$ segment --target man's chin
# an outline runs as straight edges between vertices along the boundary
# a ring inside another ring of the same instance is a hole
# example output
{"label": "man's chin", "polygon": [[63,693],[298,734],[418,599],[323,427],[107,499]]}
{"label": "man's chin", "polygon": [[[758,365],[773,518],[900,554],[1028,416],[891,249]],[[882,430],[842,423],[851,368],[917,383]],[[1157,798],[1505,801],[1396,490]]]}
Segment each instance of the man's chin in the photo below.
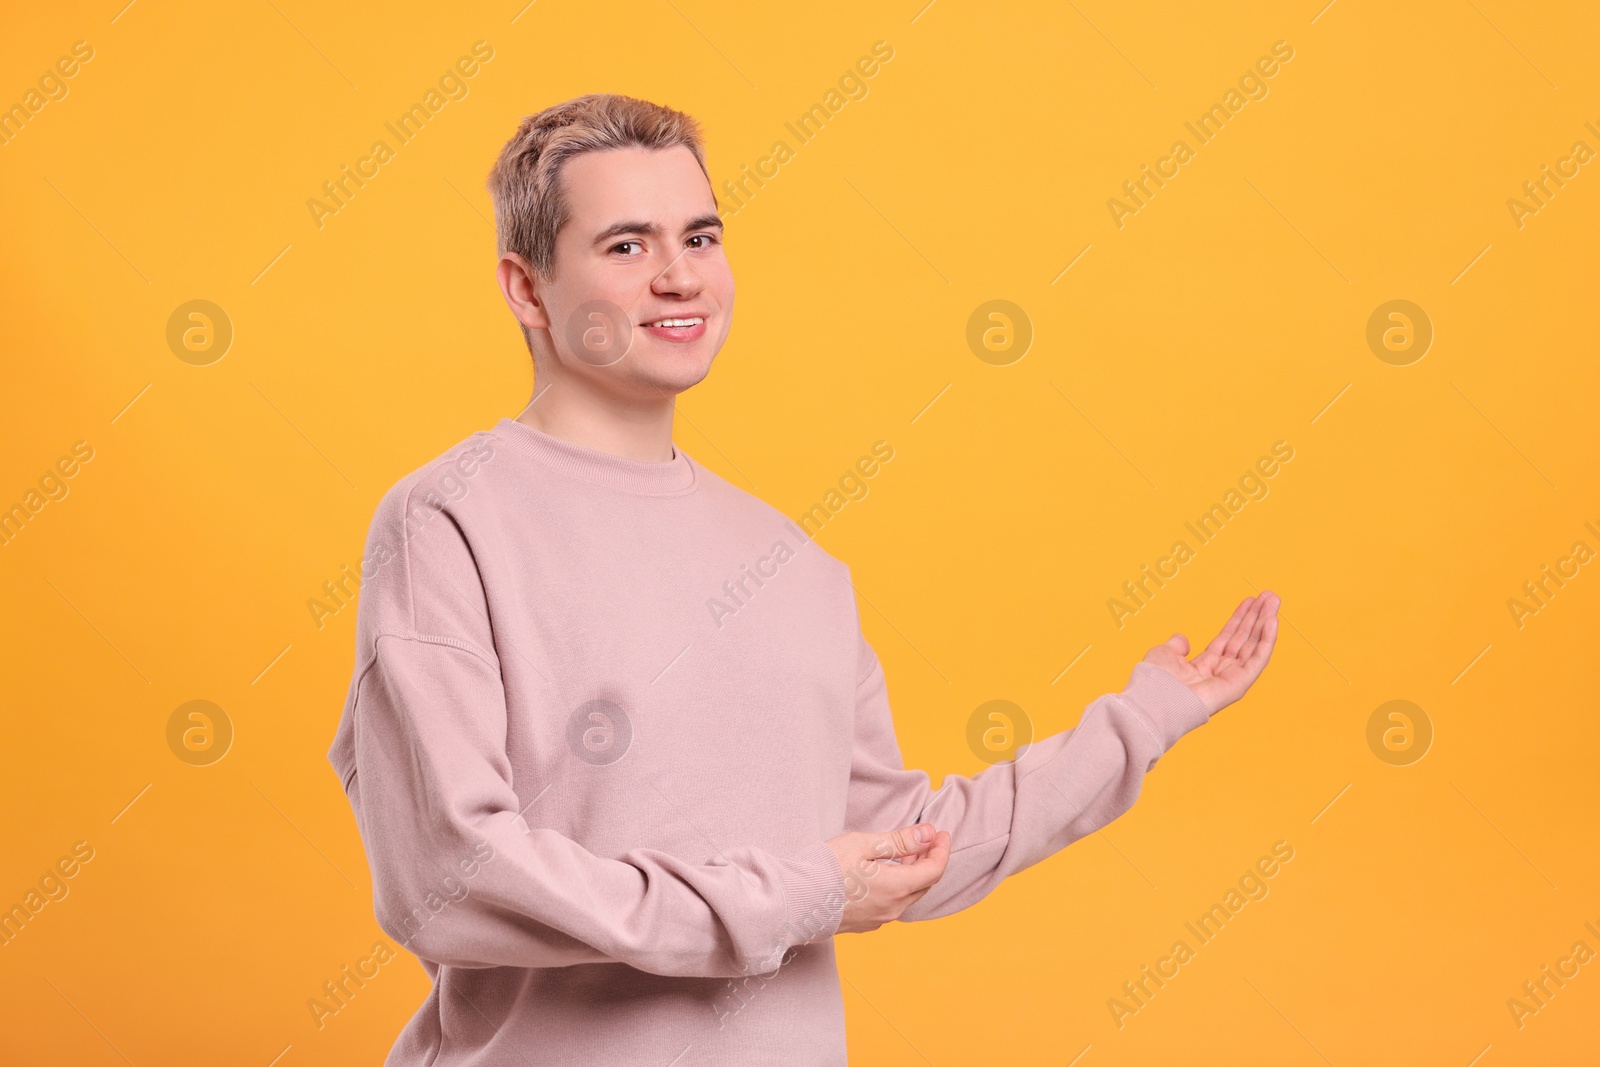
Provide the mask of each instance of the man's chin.
{"label": "man's chin", "polygon": [[631,379],[637,386],[639,392],[645,396],[674,395],[685,391],[700,383],[708,376],[710,368],[709,362],[684,360],[671,365],[659,364],[643,367],[635,367]]}

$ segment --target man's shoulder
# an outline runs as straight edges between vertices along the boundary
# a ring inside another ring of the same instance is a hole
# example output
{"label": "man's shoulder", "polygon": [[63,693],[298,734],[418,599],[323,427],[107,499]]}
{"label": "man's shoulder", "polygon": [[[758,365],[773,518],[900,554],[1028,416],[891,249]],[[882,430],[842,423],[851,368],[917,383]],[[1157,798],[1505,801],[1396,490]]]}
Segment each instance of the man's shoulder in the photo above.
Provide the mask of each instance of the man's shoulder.
{"label": "man's shoulder", "polygon": [[797,552],[802,549],[816,558],[823,565],[848,578],[849,566],[818,545],[803,520],[797,521],[764,499],[730,482],[702,465],[700,469],[703,491],[718,498],[718,508],[729,523],[735,525],[753,542],[765,548],[781,542],[791,551]]}
{"label": "man's shoulder", "polygon": [[503,464],[503,448],[497,448],[493,433],[487,430],[479,430],[465,437],[396,480],[382,497],[376,510],[375,520],[404,521],[406,515],[421,507],[437,510],[460,502],[489,481],[484,475],[498,460]]}

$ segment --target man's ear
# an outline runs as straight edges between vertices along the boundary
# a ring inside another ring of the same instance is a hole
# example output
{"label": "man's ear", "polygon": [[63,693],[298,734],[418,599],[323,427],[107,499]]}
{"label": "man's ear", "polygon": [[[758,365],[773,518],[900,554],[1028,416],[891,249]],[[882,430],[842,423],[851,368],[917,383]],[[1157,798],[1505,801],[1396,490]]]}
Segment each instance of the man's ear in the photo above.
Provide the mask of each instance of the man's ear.
{"label": "man's ear", "polygon": [[497,265],[497,279],[504,298],[514,317],[527,329],[546,329],[550,327],[550,320],[542,299],[537,272],[525,257],[515,252],[505,252]]}

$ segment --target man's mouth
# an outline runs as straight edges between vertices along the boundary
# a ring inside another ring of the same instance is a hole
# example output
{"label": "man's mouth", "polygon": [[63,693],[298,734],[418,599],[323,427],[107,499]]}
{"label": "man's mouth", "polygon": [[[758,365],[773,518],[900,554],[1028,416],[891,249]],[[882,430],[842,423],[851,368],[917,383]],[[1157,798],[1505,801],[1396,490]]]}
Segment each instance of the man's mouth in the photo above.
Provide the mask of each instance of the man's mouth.
{"label": "man's mouth", "polygon": [[706,319],[702,316],[679,316],[662,318],[641,324],[641,328],[651,335],[672,342],[686,343],[696,340],[704,334]]}

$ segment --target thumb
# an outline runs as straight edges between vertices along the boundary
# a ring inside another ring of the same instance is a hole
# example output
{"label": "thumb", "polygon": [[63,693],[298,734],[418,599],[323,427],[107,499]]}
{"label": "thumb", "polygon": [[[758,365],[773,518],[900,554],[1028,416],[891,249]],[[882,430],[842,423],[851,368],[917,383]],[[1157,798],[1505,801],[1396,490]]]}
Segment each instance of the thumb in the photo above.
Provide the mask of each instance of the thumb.
{"label": "thumb", "polygon": [[916,887],[913,902],[942,877],[950,859],[950,834],[940,830],[933,840],[926,855],[914,865],[901,865],[897,869],[906,879],[905,888]]}
{"label": "thumb", "polygon": [[1189,650],[1189,643],[1186,637],[1182,633],[1172,635],[1167,641],[1163,643],[1164,647],[1170,648],[1180,656],[1187,657]]}
{"label": "thumb", "polygon": [[932,823],[920,823],[897,829],[885,835],[874,846],[874,857],[879,859],[904,857],[918,855],[927,850],[928,844],[934,840],[936,832]]}
{"label": "thumb", "polygon": [[951,849],[949,832],[939,831],[925,847],[927,853],[915,863],[886,863],[876,866],[873,876],[880,880],[881,888],[892,894],[915,894],[914,898],[906,903],[911,903],[930,887],[941,879],[949,862]]}

